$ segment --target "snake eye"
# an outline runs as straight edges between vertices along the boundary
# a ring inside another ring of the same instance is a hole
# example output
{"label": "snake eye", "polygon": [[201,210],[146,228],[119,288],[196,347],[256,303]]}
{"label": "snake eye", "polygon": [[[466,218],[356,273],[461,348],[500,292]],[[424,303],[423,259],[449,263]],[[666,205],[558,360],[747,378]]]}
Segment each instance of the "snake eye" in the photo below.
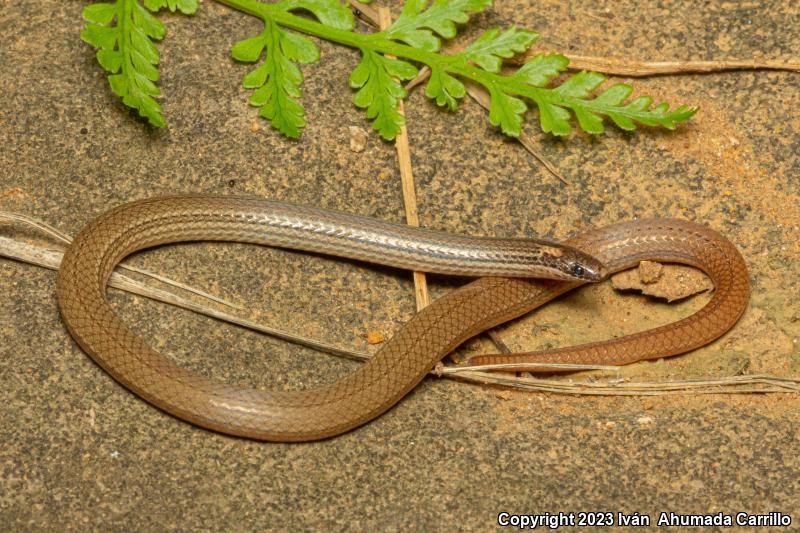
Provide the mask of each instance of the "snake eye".
{"label": "snake eye", "polygon": [[572,274],[577,277],[582,277],[586,274],[586,270],[583,266],[579,265],[574,265],[572,269]]}

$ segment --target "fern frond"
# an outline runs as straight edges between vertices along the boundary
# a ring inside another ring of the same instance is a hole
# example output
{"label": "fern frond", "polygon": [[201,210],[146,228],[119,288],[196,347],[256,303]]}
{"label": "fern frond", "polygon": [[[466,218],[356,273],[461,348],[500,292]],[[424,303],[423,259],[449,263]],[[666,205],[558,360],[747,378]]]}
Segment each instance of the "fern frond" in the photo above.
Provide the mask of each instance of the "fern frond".
{"label": "fern frond", "polygon": [[[431,71],[425,94],[437,104],[454,111],[466,93],[464,79],[484,86],[491,97],[489,121],[508,136],[519,136],[528,107],[536,107],[542,131],[560,136],[569,135],[575,121],[581,130],[591,134],[603,133],[605,119],[625,130],[634,130],[638,124],[672,129],[695,114],[698,109],[682,105],[674,109],[665,103],[654,106],[651,98],[644,95],[629,101],[633,88],[617,83],[597,94],[606,77],[592,72],[580,72],[559,83],[556,79],[568,68],[568,58],[559,54],[539,54],[532,57],[515,72],[507,75],[500,72],[504,60],[529,49],[538,37],[537,33],[517,28],[487,30],[455,56],[440,54],[441,40],[455,37],[458,25],[490,6],[493,0],[406,0],[399,18],[385,31],[369,34],[353,32],[354,16],[343,0],[283,0],[268,4],[255,0],[217,0],[262,19],[265,29],[258,35],[235,44],[231,53],[236,60],[259,64],[243,78],[243,86],[253,90],[250,101],[275,128],[288,137],[299,138],[305,125],[305,111],[301,102],[303,76],[297,64],[316,62],[320,51],[315,43],[295,31],[359,49],[362,59],[349,78],[352,89],[357,89],[352,102],[364,111],[382,137],[391,141],[399,131],[404,119],[396,109],[398,101],[408,96],[400,83],[417,75],[417,64],[429,67]],[[97,60],[109,73],[111,89],[155,126],[164,126],[161,108],[156,101],[159,55],[154,43],[164,36],[164,26],[148,12],[166,8],[192,14],[197,8],[197,0],[141,0],[119,0],[87,6],[83,13],[88,23],[80,35],[98,49]]]}
{"label": "fern frond", "polygon": [[283,30],[272,21],[267,20],[263,32],[258,36],[237,43],[231,51],[234,58],[243,62],[257,62],[266,49],[266,57],[264,62],[245,76],[242,83],[245,88],[255,89],[250,99],[250,104],[260,108],[260,115],[269,120],[273,127],[290,138],[299,138],[305,123],[303,106],[297,100],[303,96],[300,87],[303,81],[303,75],[294,62],[307,63],[316,62],[319,58],[319,50],[315,43],[308,38],[301,35]]}
{"label": "fern frond", "polygon": [[108,80],[113,92],[122,98],[124,104],[135,109],[154,126],[161,127],[165,126],[160,104],[153,98],[161,93],[156,84],[159,78],[157,67],[160,59],[158,51],[153,41],[162,40],[165,32],[164,25],[148,11],[168,7],[173,10],[177,8],[185,13],[192,13],[197,6],[196,0],[145,0],[146,9],[136,0],[118,0],[114,3],[97,3],[86,6],[82,12],[87,24],[81,32],[82,39],[99,50],[96,55],[99,64],[109,73]]}
{"label": "fern frond", "polygon": [[299,138],[305,125],[305,110],[300,101],[302,94],[300,87],[304,80],[302,73],[295,63],[313,63],[319,59],[319,48],[310,38],[282,29],[275,21],[274,14],[302,10],[310,12],[322,23],[330,27],[349,30],[354,26],[354,17],[349,8],[334,0],[285,0],[269,6],[271,16],[263,16],[264,30],[260,35],[237,43],[231,50],[232,56],[238,61],[251,63],[259,61],[263,55],[265,61],[245,76],[242,83],[245,88],[255,89],[249,102],[260,109],[260,115],[269,121],[274,128],[290,138]]}
{"label": "fern frond", "polygon": [[362,62],[351,73],[349,81],[351,87],[358,90],[353,99],[354,104],[360,108],[366,109],[366,114],[369,119],[373,119],[373,128],[381,134],[385,139],[392,139],[399,133],[401,125],[405,123],[404,116],[397,111],[398,101],[406,97],[408,93],[397,80],[406,80],[414,78],[418,72],[417,68],[409,62],[387,58],[368,49],[362,49]]}
{"label": "fern frond", "polygon": [[[625,103],[633,90],[628,84],[615,84],[592,99],[591,94],[605,81],[606,77],[598,73],[584,71],[574,75],[561,84],[549,89],[532,92],[521,91],[537,104],[542,131],[560,136],[568,135],[572,130],[570,123],[570,110],[574,114],[578,124],[583,131],[592,134],[598,134],[604,132],[603,117],[608,117],[621,129],[634,130],[637,123],[650,126],[659,126],[674,130],[676,124],[688,120],[698,110],[684,105],[670,111],[669,104],[663,103],[651,108],[652,98],[645,96],[639,97],[628,103]],[[538,88],[554,70],[532,76],[533,72],[528,71],[516,79],[532,79],[535,83],[530,84]],[[524,72],[522,68],[517,74]]]}

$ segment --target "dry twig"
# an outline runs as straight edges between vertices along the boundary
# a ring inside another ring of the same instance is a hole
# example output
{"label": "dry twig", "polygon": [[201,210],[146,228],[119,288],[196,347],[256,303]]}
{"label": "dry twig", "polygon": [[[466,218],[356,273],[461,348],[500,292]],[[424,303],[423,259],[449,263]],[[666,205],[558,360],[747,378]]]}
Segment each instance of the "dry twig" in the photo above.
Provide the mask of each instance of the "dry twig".
{"label": "dry twig", "polygon": [[[570,61],[569,68],[575,70],[590,70],[606,74],[629,77],[644,77],[660,75],[674,75],[696,73],[710,73],[740,70],[770,70],[800,72],[800,61],[750,60],[694,61],[665,61],[657,62],[633,61],[628,59],[608,58],[588,56],[565,54]],[[523,63],[531,55],[542,53],[540,49],[510,60],[510,63]]]}
{"label": "dry twig", "polygon": [[[407,224],[411,226],[420,227],[415,187],[407,128],[406,124],[401,124],[400,130],[395,139],[395,143],[401,179],[401,183]],[[429,305],[430,300],[425,273],[414,271],[413,276],[415,291],[415,298],[417,310],[421,310]],[[377,10],[378,21],[382,30],[391,26],[391,14],[388,8],[380,6]],[[401,98],[398,102],[398,112],[405,117],[403,100]]]}

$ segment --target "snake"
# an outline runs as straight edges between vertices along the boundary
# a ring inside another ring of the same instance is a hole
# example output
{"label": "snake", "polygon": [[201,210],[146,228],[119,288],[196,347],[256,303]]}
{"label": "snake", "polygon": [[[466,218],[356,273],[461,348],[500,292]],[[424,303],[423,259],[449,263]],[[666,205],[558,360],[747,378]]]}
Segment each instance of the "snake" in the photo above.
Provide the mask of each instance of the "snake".
{"label": "snake", "polygon": [[[718,233],[694,222],[666,219],[636,220],[590,230],[564,241],[466,236],[408,226],[355,215],[258,198],[208,195],[155,197],[123,204],[97,217],[83,228],[66,251],[59,270],[56,287],[59,310],[69,332],[81,348],[120,384],[168,414],[207,429],[250,439],[283,442],[312,441],[340,435],[378,417],[400,401],[448,354],[469,338],[523,314],[580,285],[599,282],[612,273],[636,266],[642,260],[682,263],[702,269],[714,282],[714,294],[704,307],[685,319],[629,336],[546,352],[477,358],[476,363],[537,361],[618,364],[686,352],[719,338],[735,324],[747,305],[749,286],[746,264],[734,245]],[[407,269],[476,278],[436,300],[415,315],[364,365],[334,382],[303,390],[264,390],[216,381],[186,368],[154,350],[119,318],[107,300],[107,282],[116,265],[133,252],[161,245],[190,241],[229,241],[250,243],[341,257]]]}

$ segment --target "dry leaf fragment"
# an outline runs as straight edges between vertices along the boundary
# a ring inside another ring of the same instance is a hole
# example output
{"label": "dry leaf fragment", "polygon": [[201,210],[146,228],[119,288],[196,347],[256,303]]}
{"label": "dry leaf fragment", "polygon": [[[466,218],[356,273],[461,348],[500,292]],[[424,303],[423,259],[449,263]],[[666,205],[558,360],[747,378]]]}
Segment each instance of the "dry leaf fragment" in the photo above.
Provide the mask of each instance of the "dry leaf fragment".
{"label": "dry leaf fragment", "polygon": [[652,284],[656,282],[660,279],[663,270],[663,266],[661,263],[650,261],[641,261],[638,270],[641,282],[645,284]]}

